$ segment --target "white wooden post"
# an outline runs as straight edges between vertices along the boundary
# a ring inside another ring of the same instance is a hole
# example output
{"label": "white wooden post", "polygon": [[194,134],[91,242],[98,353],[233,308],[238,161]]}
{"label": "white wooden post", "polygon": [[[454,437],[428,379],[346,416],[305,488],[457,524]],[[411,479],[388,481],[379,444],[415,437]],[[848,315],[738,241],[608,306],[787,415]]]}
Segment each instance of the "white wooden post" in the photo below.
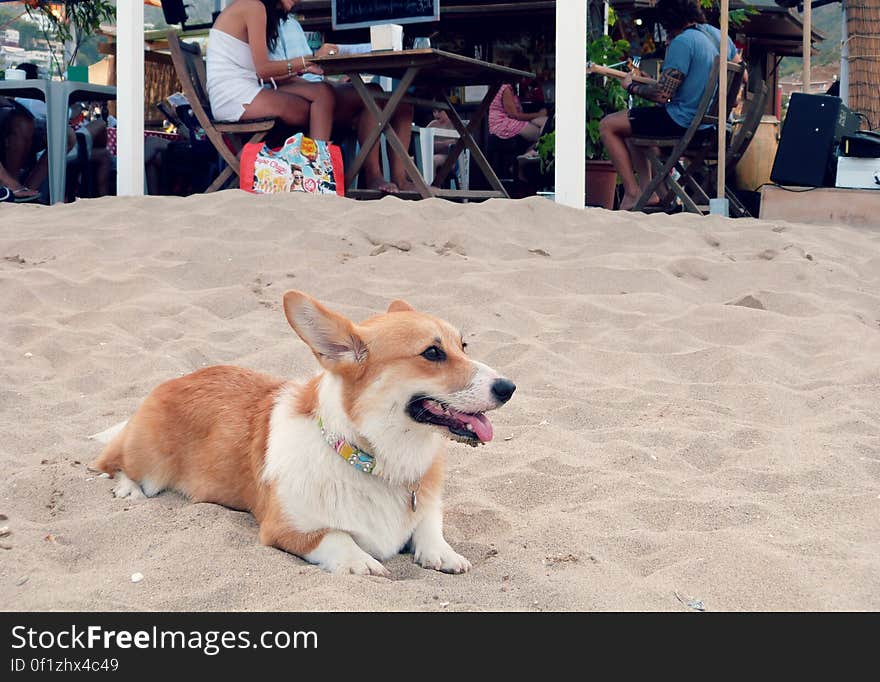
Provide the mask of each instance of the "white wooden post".
{"label": "white wooden post", "polygon": [[117,53],[116,66],[118,129],[117,136],[117,195],[122,196],[142,196],[144,192],[144,13],[142,1],[125,1],[117,3]]}
{"label": "white wooden post", "polygon": [[555,97],[556,105],[555,186],[555,201],[566,206],[583,208],[585,191],[585,143],[586,109],[585,76],[587,30],[587,0],[556,1],[556,64]]}

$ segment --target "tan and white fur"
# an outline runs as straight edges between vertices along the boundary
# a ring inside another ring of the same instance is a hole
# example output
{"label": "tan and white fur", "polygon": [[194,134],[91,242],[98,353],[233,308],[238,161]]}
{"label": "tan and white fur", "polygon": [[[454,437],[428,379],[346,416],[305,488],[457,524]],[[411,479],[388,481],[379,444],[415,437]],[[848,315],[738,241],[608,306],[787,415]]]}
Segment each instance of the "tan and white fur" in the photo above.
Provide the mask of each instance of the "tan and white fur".
{"label": "tan and white fur", "polygon": [[[115,477],[116,497],[151,497],[166,489],[175,489],[197,502],[211,502],[252,512],[259,524],[260,542],[293,553],[331,572],[389,575],[381,563],[409,544],[418,565],[451,573],[466,572],[472,565],[444,540],[441,498],[444,444],[450,435],[475,444],[492,438],[492,428],[482,414],[508,401],[516,386],[488,367],[467,357],[460,333],[447,322],[416,310],[403,301],[394,301],[386,312],[356,324],[300,292],[290,291],[284,295],[284,311],[291,326],[310,347],[324,370],[306,382],[283,381],[246,369],[228,366],[210,367],[159,385],[99,456],[94,467]],[[328,443],[317,421],[320,416],[326,432],[339,436],[375,457],[375,474],[364,473],[346,462]]]}

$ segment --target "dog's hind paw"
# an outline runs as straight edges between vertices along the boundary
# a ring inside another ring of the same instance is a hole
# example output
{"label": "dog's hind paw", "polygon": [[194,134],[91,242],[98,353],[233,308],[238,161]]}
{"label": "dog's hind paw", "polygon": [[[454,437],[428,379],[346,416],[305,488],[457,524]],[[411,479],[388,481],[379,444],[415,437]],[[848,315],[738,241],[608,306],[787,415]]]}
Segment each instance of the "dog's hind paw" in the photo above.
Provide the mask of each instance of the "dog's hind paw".
{"label": "dog's hind paw", "polygon": [[417,548],[414,553],[414,558],[415,562],[424,568],[455,574],[465,573],[471,569],[471,563],[464,557],[455,552],[447,543],[444,547]]}

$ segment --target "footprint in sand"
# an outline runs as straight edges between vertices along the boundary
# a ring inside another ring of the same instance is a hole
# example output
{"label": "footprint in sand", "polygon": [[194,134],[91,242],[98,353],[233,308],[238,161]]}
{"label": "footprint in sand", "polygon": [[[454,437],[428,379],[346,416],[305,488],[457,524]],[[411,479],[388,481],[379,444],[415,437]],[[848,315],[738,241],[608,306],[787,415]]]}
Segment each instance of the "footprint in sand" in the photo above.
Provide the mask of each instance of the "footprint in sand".
{"label": "footprint in sand", "polygon": [[455,253],[462,256],[468,256],[464,248],[464,247],[452,241],[447,241],[442,247],[438,247],[435,243],[425,243],[426,246],[433,249],[436,254],[443,256],[449,255],[451,253]]}
{"label": "footprint in sand", "polygon": [[710,233],[703,234],[704,241],[710,246],[716,248],[720,246],[721,244],[720,240],[717,237]]}
{"label": "footprint in sand", "polygon": [[681,279],[688,278],[695,279],[701,281],[708,281],[709,277],[694,262],[686,260],[682,260],[671,264],[668,268],[671,273],[676,277]]}
{"label": "footprint in sand", "polygon": [[766,308],[762,302],[754,296],[747,295],[736,301],[726,303],[725,305],[741,306],[761,310],[766,310]]}
{"label": "footprint in sand", "polygon": [[272,282],[263,282],[262,276],[258,276],[252,281],[251,290],[258,298],[258,303],[262,306],[268,309],[278,309],[278,304],[272,301],[262,298],[264,291],[272,285]]}

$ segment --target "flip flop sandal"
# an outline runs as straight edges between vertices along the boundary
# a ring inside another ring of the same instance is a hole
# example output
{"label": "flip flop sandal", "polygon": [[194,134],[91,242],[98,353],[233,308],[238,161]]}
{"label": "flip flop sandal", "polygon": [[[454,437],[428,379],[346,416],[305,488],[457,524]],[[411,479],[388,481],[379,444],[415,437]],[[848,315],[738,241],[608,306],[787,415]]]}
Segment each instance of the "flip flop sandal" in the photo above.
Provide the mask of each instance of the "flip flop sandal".
{"label": "flip flop sandal", "polygon": [[39,200],[40,196],[38,192],[32,195],[26,194],[22,194],[22,192],[28,192],[33,191],[26,187],[21,187],[16,190],[11,190],[14,197],[13,200],[17,203],[24,203]]}

